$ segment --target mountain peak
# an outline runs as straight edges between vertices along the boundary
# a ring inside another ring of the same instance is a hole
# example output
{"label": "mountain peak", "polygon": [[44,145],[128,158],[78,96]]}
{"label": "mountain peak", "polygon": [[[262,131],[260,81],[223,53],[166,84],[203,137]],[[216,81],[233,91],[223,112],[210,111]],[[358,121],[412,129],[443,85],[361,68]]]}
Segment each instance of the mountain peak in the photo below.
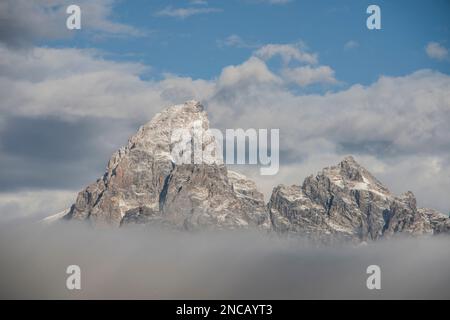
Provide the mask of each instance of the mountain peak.
{"label": "mountain peak", "polygon": [[204,107],[199,101],[195,100],[189,100],[185,102],[184,105],[189,108],[193,108],[195,110],[199,112],[204,111]]}
{"label": "mountain peak", "polygon": [[347,156],[337,165],[340,169],[341,174],[345,177],[351,180],[358,181],[362,182],[364,179],[363,171],[367,171],[351,156]]}
{"label": "mountain peak", "polygon": [[130,138],[127,145],[119,149],[112,157],[102,178],[93,183],[79,193],[76,201],[67,215],[67,219],[87,220],[95,225],[102,224],[120,226],[132,223],[151,223],[185,229],[206,228],[246,228],[252,226],[260,228],[269,228],[269,221],[262,194],[256,189],[256,185],[244,176],[230,173],[225,166],[212,161],[200,164],[186,163],[179,163],[173,159],[172,154],[175,144],[180,141],[173,141],[173,135],[176,129],[188,130],[191,134],[200,125],[202,129],[202,149],[215,142],[213,136],[207,132],[209,125],[207,115],[200,102],[193,100],[181,104],[169,107],[154,116],[152,120],[139,128],[138,132]]}
{"label": "mountain peak", "polygon": [[349,155],[345,157],[341,162],[342,163],[347,163],[352,164],[359,165],[352,155]]}
{"label": "mountain peak", "polygon": [[194,125],[200,123],[202,128],[206,131],[209,127],[209,121],[201,103],[195,100],[191,100],[184,103],[171,106],[158,113],[148,122],[139,128],[138,132],[129,139],[128,147],[141,147],[145,149],[151,149],[157,152],[169,155],[171,148],[171,138],[175,130],[180,129],[186,129],[192,132]]}

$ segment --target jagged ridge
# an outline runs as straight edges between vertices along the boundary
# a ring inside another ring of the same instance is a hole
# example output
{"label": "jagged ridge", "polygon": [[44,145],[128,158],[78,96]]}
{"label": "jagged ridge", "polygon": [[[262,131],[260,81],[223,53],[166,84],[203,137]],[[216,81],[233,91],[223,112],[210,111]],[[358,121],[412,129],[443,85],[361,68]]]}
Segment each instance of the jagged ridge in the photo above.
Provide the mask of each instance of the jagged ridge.
{"label": "jagged ridge", "polygon": [[443,215],[429,209],[417,209],[416,200],[412,192],[408,192],[399,197],[395,196],[368,171],[356,162],[350,155],[337,165],[324,169],[315,176],[310,176],[306,178],[301,186],[292,186],[288,187],[281,185],[275,188],[268,205],[273,229],[281,233],[291,233],[302,234],[314,239],[321,238],[327,240],[340,239],[354,241],[376,240],[383,237],[390,237],[398,233],[413,235],[423,235],[449,231],[449,219]]}

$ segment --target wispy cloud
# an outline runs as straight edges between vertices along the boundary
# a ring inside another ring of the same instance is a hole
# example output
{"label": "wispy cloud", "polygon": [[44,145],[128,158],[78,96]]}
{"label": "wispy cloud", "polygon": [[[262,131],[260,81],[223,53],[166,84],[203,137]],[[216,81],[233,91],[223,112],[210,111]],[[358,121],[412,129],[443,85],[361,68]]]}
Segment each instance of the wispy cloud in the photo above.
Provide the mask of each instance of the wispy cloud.
{"label": "wispy cloud", "polygon": [[156,13],[157,16],[163,16],[184,19],[194,15],[205,14],[213,13],[222,12],[223,10],[219,8],[205,7],[200,8],[196,7],[179,8],[171,7],[173,6],[169,6],[161,10]]}
{"label": "wispy cloud", "polygon": [[309,53],[302,49],[303,44],[269,44],[265,45],[256,51],[255,55],[263,59],[264,60],[268,60],[275,56],[279,55],[285,63],[289,63],[291,61],[295,61],[313,64],[317,63],[318,59],[316,54]]}
{"label": "wispy cloud", "polygon": [[257,2],[270,4],[273,5],[280,5],[285,4],[291,2],[293,2],[293,0],[257,0]]}
{"label": "wispy cloud", "polygon": [[260,45],[256,43],[252,43],[245,40],[239,36],[235,34],[233,34],[223,39],[221,39],[217,40],[217,45],[220,47],[226,47],[247,48],[256,48],[260,46]]}
{"label": "wispy cloud", "polygon": [[206,5],[209,3],[205,0],[190,0],[189,3],[193,5]]}
{"label": "wispy cloud", "polygon": [[293,1],[291,0],[265,0],[265,2],[267,2],[271,4],[283,4],[288,3]]}
{"label": "wispy cloud", "polygon": [[441,61],[449,59],[449,53],[447,48],[436,42],[429,42],[425,48],[425,50],[428,56],[432,59],[439,60]]}
{"label": "wispy cloud", "polygon": [[359,43],[357,41],[353,40],[349,40],[349,41],[345,43],[344,48],[345,50],[349,50],[354,49],[358,47],[359,47]]}

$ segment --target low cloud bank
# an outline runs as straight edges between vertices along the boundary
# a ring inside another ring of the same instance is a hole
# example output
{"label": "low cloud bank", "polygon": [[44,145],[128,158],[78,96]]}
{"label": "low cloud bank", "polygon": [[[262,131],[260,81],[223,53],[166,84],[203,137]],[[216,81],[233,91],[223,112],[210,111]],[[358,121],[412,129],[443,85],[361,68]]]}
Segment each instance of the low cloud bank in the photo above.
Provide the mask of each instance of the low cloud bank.
{"label": "low cloud bank", "polygon": [[[72,223],[65,223],[49,226],[36,225],[3,229],[0,235],[1,270],[0,275],[0,298],[79,299],[103,298],[112,299],[148,298],[167,299],[336,299],[360,298],[377,299],[450,299],[449,279],[450,259],[448,252],[450,238],[442,237],[415,239],[397,239],[358,247],[346,245],[327,247],[312,246],[298,239],[289,239],[253,232],[207,232],[194,234],[159,230],[143,227],[116,230],[106,229],[96,229]],[[66,287],[66,267],[73,264],[81,266],[81,290],[69,291]],[[381,267],[381,290],[368,290],[366,286],[366,267],[374,264]]]}

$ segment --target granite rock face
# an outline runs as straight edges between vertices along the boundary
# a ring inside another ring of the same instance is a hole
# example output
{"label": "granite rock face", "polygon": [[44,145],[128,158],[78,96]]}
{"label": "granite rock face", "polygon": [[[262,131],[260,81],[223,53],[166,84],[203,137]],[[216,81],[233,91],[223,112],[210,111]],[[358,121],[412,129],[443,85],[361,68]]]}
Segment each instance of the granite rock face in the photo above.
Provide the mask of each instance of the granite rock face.
{"label": "granite rock face", "polygon": [[[192,230],[200,228],[241,228],[254,227],[266,229],[270,227],[268,215],[262,194],[257,190],[255,184],[244,176],[227,170],[225,165],[210,161],[200,164],[175,164],[171,154],[174,145],[172,135],[176,129],[185,129],[190,132],[200,124],[205,131],[202,142],[202,150],[210,147],[215,148],[214,137],[207,134],[209,124],[206,113],[199,102],[189,101],[182,105],[173,106],[158,114],[148,123],[142,126],[136,134],[130,138],[128,144],[120,149],[112,156],[102,177],[79,193],[66,218],[77,220],[86,220],[95,225],[106,225],[121,226],[134,223],[150,223],[166,225],[177,228]],[[216,155],[217,150],[207,154]]]}
{"label": "granite rock face", "polygon": [[307,177],[301,186],[285,186],[281,185],[275,188],[268,205],[273,229],[278,232],[282,233],[302,235],[315,240],[330,241],[341,240],[358,242],[392,237],[397,234],[414,235],[424,235],[444,232],[448,231],[450,219],[444,215],[428,209],[417,209],[416,200],[412,192],[408,192],[399,197],[393,194],[374,177],[371,173],[361,166],[351,156],[346,158],[336,166],[326,168],[316,175]]}

